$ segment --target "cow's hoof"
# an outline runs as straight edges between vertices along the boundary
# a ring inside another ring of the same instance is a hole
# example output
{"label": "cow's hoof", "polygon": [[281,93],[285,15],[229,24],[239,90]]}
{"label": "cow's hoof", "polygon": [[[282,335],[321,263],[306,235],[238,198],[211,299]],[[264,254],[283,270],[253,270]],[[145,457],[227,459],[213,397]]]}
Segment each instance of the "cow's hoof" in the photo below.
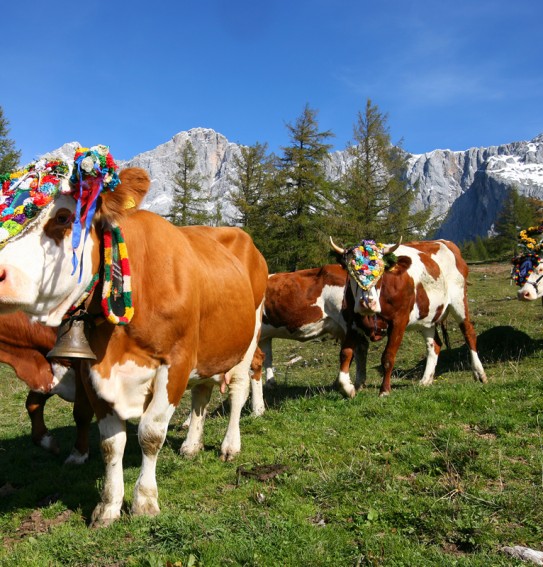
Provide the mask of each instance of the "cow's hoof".
{"label": "cow's hoof", "polygon": [[252,412],[253,416],[257,417],[261,417],[265,412],[265,406],[262,405],[261,407],[260,405],[252,409]]}
{"label": "cow's hoof", "polygon": [[120,518],[120,508],[116,506],[108,505],[103,503],[99,503],[95,508],[92,514],[90,527],[95,528],[107,527],[109,525]]}
{"label": "cow's hoof", "polygon": [[134,516],[150,516],[150,517],[158,515],[160,513],[160,509],[158,503],[157,498],[153,497],[145,497],[142,496],[135,498],[131,508],[131,514]]}
{"label": "cow's hoof", "polygon": [[238,453],[225,453],[221,452],[220,459],[223,462],[229,462],[233,461]]}
{"label": "cow's hoof", "polygon": [[87,452],[83,454],[79,452],[76,448],[73,448],[72,451],[63,464],[68,465],[75,465],[77,466],[82,465],[88,461],[89,453]]}
{"label": "cow's hoof", "polygon": [[419,385],[425,387],[432,385],[433,381],[433,379],[422,379],[419,381]]}
{"label": "cow's hoof", "polygon": [[379,393],[379,397],[385,397],[390,395],[390,391],[382,391]]}
{"label": "cow's hoof", "polygon": [[46,433],[36,444],[40,446],[47,451],[57,456],[60,452],[60,449],[56,440],[50,433]]}
{"label": "cow's hoof", "polygon": [[191,458],[196,456],[203,448],[203,443],[187,444],[183,443],[179,451],[181,455],[187,458]]}

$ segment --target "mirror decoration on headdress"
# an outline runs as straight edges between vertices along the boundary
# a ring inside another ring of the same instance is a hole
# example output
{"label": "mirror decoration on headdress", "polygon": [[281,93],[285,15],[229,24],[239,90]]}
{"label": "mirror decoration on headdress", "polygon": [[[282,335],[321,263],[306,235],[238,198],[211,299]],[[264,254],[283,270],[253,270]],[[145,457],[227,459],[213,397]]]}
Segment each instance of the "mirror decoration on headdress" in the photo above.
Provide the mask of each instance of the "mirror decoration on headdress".
{"label": "mirror decoration on headdress", "polygon": [[42,159],[14,172],[0,175],[0,249],[12,238],[20,235],[39,218],[40,214],[52,201],[57,193],[64,190],[61,182],[67,178],[69,173],[69,166],[62,160],[48,158],[50,159]]}

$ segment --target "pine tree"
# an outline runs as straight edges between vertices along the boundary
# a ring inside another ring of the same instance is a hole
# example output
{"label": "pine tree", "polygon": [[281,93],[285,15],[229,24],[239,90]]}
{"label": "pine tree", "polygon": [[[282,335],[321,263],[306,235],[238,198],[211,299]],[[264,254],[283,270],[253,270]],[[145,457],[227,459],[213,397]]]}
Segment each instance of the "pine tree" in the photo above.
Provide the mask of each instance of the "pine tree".
{"label": "pine tree", "polygon": [[239,154],[233,157],[234,174],[229,176],[231,187],[229,198],[230,203],[236,208],[239,213],[233,220],[238,225],[246,229],[250,234],[254,232],[259,223],[260,218],[261,204],[265,194],[266,184],[273,166],[271,157],[267,156],[267,145],[258,142],[251,146],[241,146]]}
{"label": "pine tree", "polygon": [[272,269],[293,271],[299,269],[320,265],[326,261],[329,247],[327,240],[331,201],[331,186],[325,175],[325,162],[330,158],[328,153],[331,146],[325,142],[333,135],[331,131],[320,131],[317,119],[317,112],[306,105],[302,113],[294,123],[287,124],[291,145],[282,148],[283,154],[276,162],[276,167],[262,204],[264,214],[262,218],[266,225],[266,239],[264,252]]}
{"label": "pine tree", "polygon": [[0,174],[7,173],[17,169],[21,155],[20,151],[15,150],[15,143],[7,137],[10,131],[9,126],[9,121],[4,117],[4,113],[2,107],[0,107]]}
{"label": "pine tree", "polygon": [[404,241],[414,238],[425,237],[429,229],[430,209],[415,213],[409,212],[416,194],[407,186],[405,175],[407,160],[407,155],[401,147],[401,143],[392,146],[387,122],[388,117],[380,112],[377,106],[368,99],[364,113],[359,112],[353,130],[353,141],[347,149],[349,162],[345,172],[340,179],[336,195],[337,213],[334,231],[338,240],[351,244],[363,239],[372,239],[388,242],[397,241],[401,236]]}
{"label": "pine tree", "polygon": [[199,174],[195,172],[197,164],[197,157],[196,152],[189,139],[179,153],[179,159],[177,163],[177,170],[173,176],[174,190],[174,194],[171,209],[168,216],[173,223],[181,226],[207,224],[211,221],[211,216],[207,211],[206,206],[207,200],[203,195],[202,182],[202,178]]}

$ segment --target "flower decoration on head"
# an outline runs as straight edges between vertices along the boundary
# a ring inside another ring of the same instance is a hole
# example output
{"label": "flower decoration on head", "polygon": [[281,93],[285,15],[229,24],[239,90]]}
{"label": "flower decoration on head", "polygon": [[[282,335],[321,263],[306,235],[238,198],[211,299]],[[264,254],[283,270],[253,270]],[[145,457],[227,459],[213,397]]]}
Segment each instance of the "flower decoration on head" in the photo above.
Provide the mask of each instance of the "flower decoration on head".
{"label": "flower decoration on head", "polygon": [[383,244],[378,244],[372,240],[362,240],[359,244],[346,250],[344,256],[347,270],[361,288],[366,291],[375,285],[385,270],[385,262],[383,258]]}
{"label": "flower decoration on head", "polygon": [[[96,209],[98,197],[103,191],[113,191],[120,181],[116,172],[118,167],[109,151],[109,147],[104,145],[98,145],[90,148],[79,147],[75,152],[74,164],[70,181],[72,188],[72,195],[77,201],[72,237],[72,243],[74,251],[72,262],[74,273],[77,266],[75,251],[79,246],[81,240],[82,226],[86,228],[84,244],[88,235]],[[80,266],[80,278],[83,270]]]}
{"label": "flower decoration on head", "polygon": [[518,242],[520,249],[520,253],[512,259],[512,268],[511,277],[518,286],[522,286],[533,271],[542,260],[541,254],[542,246],[541,238],[534,238],[543,234],[543,225],[538,226],[530,227],[521,231],[518,236]]}
{"label": "flower decoration on head", "polygon": [[518,236],[519,245],[529,252],[538,251],[541,247],[541,238],[537,239],[533,236],[539,236],[543,234],[543,225],[540,225],[536,227],[530,227],[521,231]]}
{"label": "flower decoration on head", "polygon": [[44,208],[51,203],[56,194],[61,190],[62,180],[68,178],[69,166],[61,160],[48,158],[29,164],[24,168],[14,172],[0,175],[0,248],[4,246],[10,238],[20,234],[37,219]]}

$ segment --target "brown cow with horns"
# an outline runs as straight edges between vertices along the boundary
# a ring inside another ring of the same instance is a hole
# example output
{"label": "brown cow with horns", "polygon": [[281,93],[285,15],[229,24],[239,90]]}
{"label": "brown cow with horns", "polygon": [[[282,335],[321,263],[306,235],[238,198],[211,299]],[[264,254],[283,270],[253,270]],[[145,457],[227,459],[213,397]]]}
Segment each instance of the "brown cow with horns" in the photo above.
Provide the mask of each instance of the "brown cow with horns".
{"label": "brown cow with horns", "polygon": [[[347,354],[361,343],[365,345],[364,366],[367,354],[368,341],[364,335],[370,332],[367,316],[376,316],[380,324],[387,327],[388,339],[382,358],[383,379],[380,390],[381,395],[389,394],[391,389],[390,381],[397,352],[407,328],[419,329],[425,339],[427,350],[426,367],[420,383],[427,386],[432,383],[439,354],[442,346],[436,328],[450,313],[456,319],[469,349],[473,378],[484,383],[487,379],[476,349],[476,335],[468,314],[467,289],[468,267],[455,244],[445,240],[427,241],[381,246],[370,240],[363,241],[357,246],[346,249],[338,246],[331,240],[331,246],[350,275],[350,284],[346,290],[344,313],[349,320],[349,333],[343,345],[344,360],[338,380],[343,389],[353,396],[365,383],[365,372],[357,373],[357,381],[353,387],[349,375],[349,367],[352,357]],[[385,270],[385,260],[388,255],[389,265]]]}
{"label": "brown cow with horns", "polygon": [[[238,229],[219,229],[222,238],[213,237],[211,228],[181,230],[159,216],[141,209],[128,215],[127,210],[149,190],[149,175],[139,167],[124,170],[117,185],[115,166],[106,146],[77,151],[69,183],[63,166],[48,161],[28,170],[3,196],[14,204],[31,202],[34,206],[21,212],[21,230],[0,232],[0,313],[21,310],[43,324],[57,326],[74,305],[82,305],[91,316],[107,314],[107,321],[90,329],[88,339],[97,359],[91,362],[82,378],[98,423],[105,474],[100,503],[94,508],[93,525],[105,525],[120,517],[124,494],[122,461],[126,440],[125,420],[139,417],[138,438],[142,452],[142,467],[134,490],[132,514],[159,514],[156,468],[157,455],[165,439],[170,418],[190,381],[202,387],[198,397],[193,399],[193,415],[204,416],[212,384],[225,376],[230,385],[231,421],[220,451],[226,460],[240,451],[239,416],[249,390],[249,369],[257,344],[267,273],[266,262],[247,235]],[[114,236],[119,244],[121,278],[115,279],[117,270],[110,267]],[[230,248],[219,242],[228,234]],[[42,200],[32,197],[41,192]]]}

